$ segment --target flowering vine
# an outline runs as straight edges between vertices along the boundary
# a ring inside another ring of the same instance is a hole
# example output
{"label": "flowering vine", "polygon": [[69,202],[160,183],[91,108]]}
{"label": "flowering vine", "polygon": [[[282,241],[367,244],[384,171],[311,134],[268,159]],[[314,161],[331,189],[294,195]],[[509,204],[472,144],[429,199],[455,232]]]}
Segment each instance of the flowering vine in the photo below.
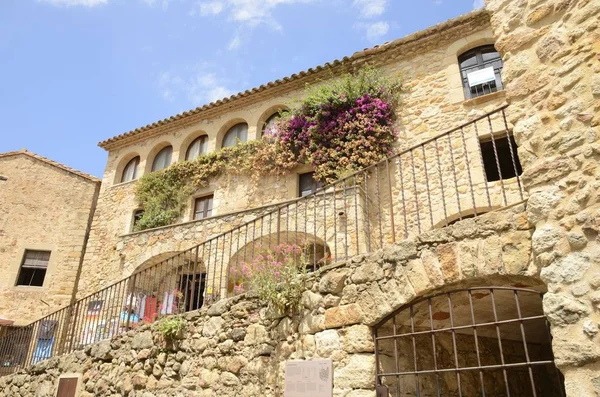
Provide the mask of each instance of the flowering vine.
{"label": "flowering vine", "polygon": [[346,174],[368,166],[391,154],[396,135],[393,125],[402,87],[399,80],[383,77],[382,73],[374,69],[365,69],[307,87],[306,94],[291,111],[283,113],[281,119],[273,128],[274,133],[255,141],[240,144],[201,156],[194,160],[175,164],[164,170],[143,176],[136,189],[137,198],[144,209],[144,214],[136,226],[136,231],[171,224],[180,217],[192,192],[207,185],[210,179],[225,173],[248,174],[254,177],[268,175],[284,175],[300,164],[310,163],[315,169],[315,179],[325,182],[332,182]]}

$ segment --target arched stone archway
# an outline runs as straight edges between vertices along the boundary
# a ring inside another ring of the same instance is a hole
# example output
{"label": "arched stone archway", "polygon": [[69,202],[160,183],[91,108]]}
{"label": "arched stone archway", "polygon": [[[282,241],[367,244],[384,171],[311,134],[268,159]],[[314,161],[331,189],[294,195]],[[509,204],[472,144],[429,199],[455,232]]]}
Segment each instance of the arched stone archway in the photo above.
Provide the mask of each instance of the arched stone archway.
{"label": "arched stone archway", "polygon": [[546,288],[538,279],[530,278],[527,283],[532,288],[519,288],[514,285],[523,285],[524,280],[504,286],[493,278],[473,281],[474,286],[468,288],[461,285],[447,286],[413,300],[387,316],[374,327],[374,336],[376,359],[376,385],[379,395],[401,396],[414,395],[443,395],[546,396],[564,396],[564,379],[554,364],[549,325],[543,312],[542,297]]}

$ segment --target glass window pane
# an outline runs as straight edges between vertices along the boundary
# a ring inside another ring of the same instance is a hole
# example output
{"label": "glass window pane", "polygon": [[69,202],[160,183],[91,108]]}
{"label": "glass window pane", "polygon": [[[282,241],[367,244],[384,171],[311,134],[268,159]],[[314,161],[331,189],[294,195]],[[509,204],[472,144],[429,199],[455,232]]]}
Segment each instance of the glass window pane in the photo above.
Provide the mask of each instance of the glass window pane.
{"label": "glass window pane", "polygon": [[171,162],[172,150],[172,146],[167,146],[160,151],[156,156],[153,162],[152,171],[157,171],[165,168],[169,166]]}
{"label": "glass window pane", "polygon": [[131,181],[137,178],[137,170],[139,163],[140,158],[137,156],[128,162],[123,171],[121,182],[126,182]]}
{"label": "glass window pane", "polygon": [[203,154],[207,152],[208,141],[207,136],[203,136],[194,140],[187,150],[186,156],[186,160],[193,160]]}
{"label": "glass window pane", "polygon": [[271,136],[276,135],[277,131],[277,122],[279,121],[280,117],[279,113],[276,113],[272,115],[267,119],[263,128],[263,136]]}
{"label": "glass window pane", "polygon": [[213,195],[203,197],[195,199],[194,212],[194,219],[202,219],[207,217],[212,216],[213,202]]}
{"label": "glass window pane", "polygon": [[242,142],[246,142],[247,140],[248,125],[245,123],[241,123],[234,126],[230,129],[228,131],[225,135],[223,141],[222,147],[229,147],[233,146],[237,144],[238,140]]}
{"label": "glass window pane", "polygon": [[312,193],[321,187],[321,183],[317,181],[313,178],[315,172],[307,172],[309,173],[299,174],[299,196],[302,197],[308,195]]}
{"label": "glass window pane", "polygon": [[486,62],[492,60],[499,59],[500,57],[499,53],[494,50],[496,49],[490,48],[482,50],[482,57],[484,62]]}

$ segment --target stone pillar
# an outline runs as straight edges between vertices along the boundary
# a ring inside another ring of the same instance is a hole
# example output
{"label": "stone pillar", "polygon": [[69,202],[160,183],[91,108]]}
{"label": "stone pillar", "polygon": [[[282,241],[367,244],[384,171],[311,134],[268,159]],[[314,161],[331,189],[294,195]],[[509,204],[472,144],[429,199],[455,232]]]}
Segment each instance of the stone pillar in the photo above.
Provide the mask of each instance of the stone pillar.
{"label": "stone pillar", "polygon": [[504,59],[503,77],[509,108],[509,117],[514,126],[514,132],[524,170],[523,181],[530,197],[527,210],[529,219],[535,227],[532,243],[533,253],[532,258],[548,288],[544,301],[544,308],[552,327],[554,353],[557,365],[565,376],[567,396],[600,396],[600,241],[598,234],[600,223],[600,128],[600,0],[485,0],[497,41],[495,46]]}

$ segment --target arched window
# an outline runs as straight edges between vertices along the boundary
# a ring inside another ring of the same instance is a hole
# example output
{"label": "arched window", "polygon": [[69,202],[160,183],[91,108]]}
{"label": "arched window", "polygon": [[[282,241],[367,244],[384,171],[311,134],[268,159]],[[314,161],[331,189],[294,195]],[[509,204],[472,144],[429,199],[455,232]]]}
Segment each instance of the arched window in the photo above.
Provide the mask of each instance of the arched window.
{"label": "arched window", "polygon": [[171,162],[172,154],[172,146],[167,146],[159,151],[154,160],[152,166],[152,172],[160,170],[165,168],[169,166]]}
{"label": "arched window", "polygon": [[140,156],[136,156],[127,163],[123,171],[121,179],[121,182],[128,182],[137,179],[138,175],[138,172],[137,172],[140,160]]}
{"label": "arched window", "polygon": [[281,116],[278,111],[268,118],[265,122],[263,126],[262,132],[262,136],[272,136],[276,135],[277,131],[277,122],[280,120]]}
{"label": "arched window", "polygon": [[230,128],[225,135],[223,139],[222,147],[228,147],[235,146],[238,142],[238,141],[242,142],[246,142],[247,140],[248,127],[247,123],[239,123]]}
{"label": "arched window", "polygon": [[471,99],[504,89],[501,78],[501,71],[503,67],[503,63],[499,54],[495,49],[493,45],[486,45],[469,50],[458,57],[461,75],[466,99]]}
{"label": "arched window", "polygon": [[204,135],[195,139],[190,145],[187,150],[185,160],[193,160],[207,152],[208,144],[208,136]]}

